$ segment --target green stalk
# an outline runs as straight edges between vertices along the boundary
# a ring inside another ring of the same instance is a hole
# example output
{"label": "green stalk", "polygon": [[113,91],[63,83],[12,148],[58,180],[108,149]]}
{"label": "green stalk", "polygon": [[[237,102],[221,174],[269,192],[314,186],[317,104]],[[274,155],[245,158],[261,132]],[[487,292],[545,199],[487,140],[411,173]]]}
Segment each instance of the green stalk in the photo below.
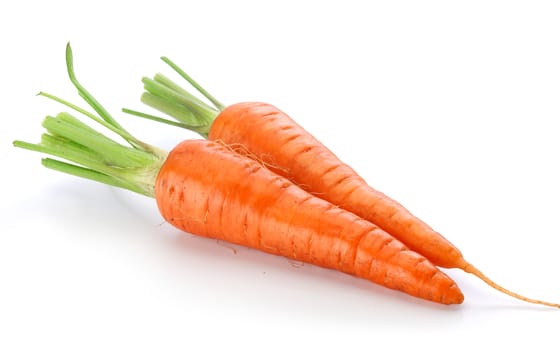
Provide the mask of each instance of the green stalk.
{"label": "green stalk", "polygon": [[183,92],[174,90],[167,85],[168,79],[159,74],[152,79],[144,77],[143,81],[145,90],[153,95],[163,98],[168,100],[170,104],[174,104],[182,106],[192,112],[192,113],[197,119],[198,125],[208,125],[213,121],[218,113],[218,111],[214,109],[193,95],[185,91]]}
{"label": "green stalk", "polygon": [[121,109],[125,113],[136,116],[146,119],[173,126],[188,129],[196,132],[202,134],[204,133],[207,134],[209,129],[205,126],[199,127],[189,127],[182,123],[155,116],[148,114],[125,108]]}
{"label": "green stalk", "polygon": [[128,109],[123,109],[123,112],[136,116],[166,124],[188,129],[198,133],[203,137],[207,138],[213,122],[218,115],[225,107],[207,91],[178,66],[165,56],[161,58],[165,62],[211,103],[214,107],[211,106],[162,74],[160,73],[156,74],[153,79],[145,77],[142,79],[145,91],[141,97],[141,101],[148,106],[157,110],[176,120],[177,122],[149,114]]}
{"label": "green stalk", "polygon": [[141,150],[124,146],[91,128],[68,113],[64,112],[54,117],[47,117],[43,123],[43,127],[52,135],[60,136],[67,139],[78,143],[88,149],[96,150],[96,151],[106,164],[120,164],[125,167],[135,167],[140,166],[146,162],[149,158],[149,154]]}
{"label": "green stalk", "polygon": [[142,187],[129,182],[119,180],[119,179],[94,170],[49,158],[42,159],[42,165],[49,169],[54,170],[76,176],[102,183],[115,187],[126,189],[134,192],[148,196],[153,197],[153,190],[147,190]]}
{"label": "green stalk", "polygon": [[40,142],[36,144],[22,141],[14,141],[13,146],[50,155],[64,160],[64,161],[48,158],[43,159],[42,164],[47,168],[136,192],[144,195],[153,197],[155,180],[163,163],[167,156],[166,152],[140,141],[123,128],[106,110],[77,80],[73,71],[73,66],[71,50],[68,44],[66,52],[66,62],[70,79],[81,97],[96,111],[97,115],[53,95],[45,93],[40,94],[75,110],[123,139],[128,145],[120,143],[93,128],[67,112],[62,112],[54,116],[47,116],[42,124],[46,131],[42,136]]}
{"label": "green stalk", "polygon": [[200,127],[202,124],[197,116],[192,111],[178,103],[171,103],[170,100],[163,97],[158,96],[148,92],[144,92],[141,97],[141,101],[147,105],[164,113],[169,114],[175,115],[177,120],[180,120],[182,124],[190,126],[195,126]]}
{"label": "green stalk", "polygon": [[84,88],[76,78],[73,66],[73,55],[70,43],[68,43],[66,47],[66,63],[68,75],[72,83],[77,89],[79,94],[100,116],[109,123],[122,130],[122,128],[103,106]]}
{"label": "green stalk", "polygon": [[168,58],[166,57],[160,57],[166,63],[173,69],[182,77],[186,80],[205,97],[220,111],[226,107],[216,99],[200,85],[193,79],[184,71],[177,65]]}
{"label": "green stalk", "polygon": [[42,96],[46,97],[66,106],[67,106],[91,119],[120,136],[134,141],[134,144],[138,144],[142,142],[137,140],[131,135],[126,132],[120,125],[118,127],[111,123],[105,120],[86,110],[58,97],[45,92],[39,92],[37,96]]}

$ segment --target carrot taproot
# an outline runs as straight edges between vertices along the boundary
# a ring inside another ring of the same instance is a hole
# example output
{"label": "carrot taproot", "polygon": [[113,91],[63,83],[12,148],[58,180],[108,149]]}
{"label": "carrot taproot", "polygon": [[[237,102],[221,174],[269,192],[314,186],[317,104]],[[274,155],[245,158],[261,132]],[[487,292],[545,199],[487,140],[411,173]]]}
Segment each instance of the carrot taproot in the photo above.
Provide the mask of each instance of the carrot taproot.
{"label": "carrot taproot", "polygon": [[458,268],[479,278],[493,288],[513,297],[527,302],[557,307],[560,305],[525,297],[504,288],[490,279],[465,259],[460,250],[439,233],[392,198],[368,185],[361,176],[285,113],[270,104],[257,102],[243,102],[225,107],[168,58],[162,57],[166,62],[214,105],[210,106],[161,74],[157,74],[153,79],[143,78],[146,91],[142,96],[142,102],[175,118],[178,122],[123,108],[127,113],[190,129],[209,139],[224,142],[240,153],[257,159],[274,172],[290,180],[310,193],[359,216],[375,224],[438,266],[446,268]]}
{"label": "carrot taproot", "polygon": [[218,115],[210,127],[208,139],[219,140],[231,145],[240,152],[249,152],[269,166],[271,170],[287,178],[317,196],[354,213],[363,218],[374,223],[398,239],[410,248],[424,256],[438,266],[449,268],[453,267],[464,268],[466,263],[460,251],[446,239],[421,220],[409,212],[405,207],[381,192],[373,188],[348,165],[342,162],[337,156],[286,114],[270,104],[255,102],[245,102],[228,106]]}
{"label": "carrot taproot", "polygon": [[241,245],[304,262],[340,271],[366,279],[389,288],[399,290],[417,297],[445,304],[460,304],[463,299],[462,293],[453,281],[422,256],[408,249],[400,242],[373,224],[306,192],[288,180],[270,171],[254,160],[239,155],[223,145],[216,142],[201,140],[190,140],[182,143],[171,151],[156,180],[155,194],[160,212],[167,221],[184,231]]}
{"label": "carrot taproot", "polygon": [[99,115],[88,112],[71,103],[49,94],[40,94],[62,103],[92,119],[122,137],[129,145],[119,143],[90,127],[66,111],[43,121],[46,132],[38,145],[16,140],[14,146],[51,155],[62,160],[47,157],[42,163],[48,168],[134,191],[155,198],[161,214],[168,222],[180,229],[197,235],[219,239],[324,267],[341,271],[420,298],[444,304],[457,304],[463,302],[463,295],[456,283],[424,257],[410,250],[403,244],[375,225],[347,211],[308,193],[285,178],[271,171],[255,160],[238,154],[224,144],[206,140],[188,140],[181,143],[168,153],[139,140],[126,131],[77,81],[73,73],[72,52],[68,45],[66,59],[72,81],[82,96]]}

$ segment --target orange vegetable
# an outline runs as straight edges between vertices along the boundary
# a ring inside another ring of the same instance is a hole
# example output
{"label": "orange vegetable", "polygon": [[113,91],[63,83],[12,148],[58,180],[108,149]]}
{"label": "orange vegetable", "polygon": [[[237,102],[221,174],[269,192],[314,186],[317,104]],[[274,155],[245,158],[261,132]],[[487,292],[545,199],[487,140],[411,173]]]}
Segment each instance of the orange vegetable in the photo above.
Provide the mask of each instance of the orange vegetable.
{"label": "orange vegetable", "polygon": [[422,255],[438,266],[449,268],[459,268],[478,277],[495,289],[511,296],[528,302],[558,307],[559,305],[525,297],[499,286],[471,264],[465,260],[459,249],[396,201],[373,188],[349,166],[338,159],[331,151],[284,113],[272,105],[261,103],[250,102],[235,104],[226,108],[217,116],[210,129],[208,139],[221,141],[231,145],[241,153],[251,152],[257,159],[262,159],[272,171],[289,179],[308,191],[375,224],[398,239],[411,249]]}
{"label": "orange vegetable", "polygon": [[226,107],[219,102],[169,59],[162,58],[215,106],[213,108],[159,73],[153,79],[143,78],[146,91],[141,97],[145,103],[177,119],[180,123],[125,109],[128,113],[193,130],[210,140],[223,142],[241,154],[254,158],[276,173],[288,179],[310,193],[370,221],[395,237],[411,249],[424,256],[437,266],[461,269],[478,277],[492,287],[511,296],[528,302],[558,307],[559,305],[525,297],[510,291],[498,285],[467,261],[455,246],[424,222],[412,214],[399,203],[372,187],[349,166],[336,157],[331,151],[282,111],[269,104],[257,102],[239,103]]}
{"label": "orange vegetable", "polygon": [[338,270],[417,297],[444,304],[455,304],[463,302],[463,295],[455,283],[424,257],[410,250],[400,242],[373,224],[349,212],[310,194],[283,177],[272,172],[258,162],[235,152],[221,143],[204,140],[183,141],[168,154],[133,137],[77,82],[73,72],[71,49],[67,47],[67,64],[70,77],[80,94],[99,115],[99,117],[53,95],[41,93],[82,113],[122,137],[129,145],[119,144],[66,112],[44,119],[43,125],[47,131],[39,144],[15,141],[15,146],[52,155],[65,161],[47,158],[42,161],[46,167],[137,192],[155,198],[162,216],[173,225],[190,233],[227,241],[324,267]]}
{"label": "orange vegetable", "polygon": [[155,195],[159,209],[165,219],[181,230],[246,246],[270,253],[355,275],[392,289],[396,289],[417,297],[445,304],[454,304],[463,302],[463,295],[453,281],[423,257],[412,251],[373,224],[304,191],[286,179],[273,173],[254,160],[242,156],[216,142],[197,140],[184,142],[171,151],[156,180]]}
{"label": "orange vegetable", "polygon": [[332,152],[287,115],[272,105],[261,103],[248,102],[235,104],[227,107],[217,116],[210,128],[208,139],[221,141],[234,147],[239,152],[249,152],[257,159],[261,159],[273,171],[287,178],[309,192],[374,223],[401,241],[411,249],[421,254],[438,266],[464,268],[468,265],[460,251],[441,235],[411,213],[399,203],[373,188],[349,166],[341,161]]}

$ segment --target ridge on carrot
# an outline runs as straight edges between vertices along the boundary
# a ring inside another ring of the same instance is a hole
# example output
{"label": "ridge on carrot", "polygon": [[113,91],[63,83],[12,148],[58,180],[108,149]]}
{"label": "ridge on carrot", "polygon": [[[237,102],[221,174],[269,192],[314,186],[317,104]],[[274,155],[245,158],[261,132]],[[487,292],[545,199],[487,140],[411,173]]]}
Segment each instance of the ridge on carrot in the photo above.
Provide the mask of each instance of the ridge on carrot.
{"label": "ridge on carrot", "polygon": [[410,250],[399,241],[373,224],[306,192],[286,179],[272,172],[253,159],[238,154],[222,143],[205,140],[188,140],[181,143],[168,153],[139,140],[126,131],[77,80],[74,74],[72,52],[68,44],[66,52],[67,69],[71,80],[81,96],[98,114],[91,113],[67,101],[46,93],[40,94],[65,105],[94,121],[124,140],[128,145],[117,142],[66,112],[45,118],[43,125],[46,130],[38,144],[14,140],[16,147],[48,154],[62,160],[47,157],[42,163],[48,168],[129,190],[155,198],[160,212],[167,222],[186,232],[243,245],[270,253],[344,272],[423,299],[444,304],[463,303],[463,295],[453,280],[422,256]]}
{"label": "ridge on carrot", "polygon": [[162,57],[164,61],[202,95],[209,103],[205,102],[159,72],[152,78],[143,77],[144,90],[141,99],[145,104],[175,119],[172,120],[128,109],[122,109],[126,113],[191,130],[210,140],[218,140],[227,144],[239,153],[259,160],[272,171],[288,179],[307,191],[371,222],[395,237],[411,249],[426,257],[437,266],[448,268],[458,268],[477,277],[493,288],[512,297],[531,303],[555,307],[560,305],[526,297],[510,291],[495,283],[465,259],[460,250],[439,233],[407,210],[404,206],[372,187],[349,166],[336,157],[331,151],[287,115],[272,105],[256,102],[245,102],[226,106],[221,103],[170,59]]}

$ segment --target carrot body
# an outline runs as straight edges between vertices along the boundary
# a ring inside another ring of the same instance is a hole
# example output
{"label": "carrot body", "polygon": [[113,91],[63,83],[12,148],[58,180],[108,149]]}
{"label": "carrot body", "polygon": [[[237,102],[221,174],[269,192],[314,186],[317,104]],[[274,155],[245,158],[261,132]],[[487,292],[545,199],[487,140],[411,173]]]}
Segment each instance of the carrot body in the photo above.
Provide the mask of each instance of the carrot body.
{"label": "carrot body", "polygon": [[215,120],[210,130],[209,140],[220,140],[232,146],[240,153],[249,152],[259,159],[273,171],[282,176],[287,178],[307,191],[321,198],[353,213],[375,224],[395,237],[413,250],[428,258],[431,262],[439,266],[464,268],[466,264],[460,251],[441,235],[411,213],[401,205],[387,196],[371,187],[349,166],[336,157],[331,151],[284,113],[270,104],[249,102],[234,104],[224,109]]}
{"label": "carrot body", "polygon": [[463,295],[455,283],[425,258],[410,250],[400,242],[373,224],[308,193],[284,178],[268,170],[259,163],[232,151],[219,143],[199,140],[185,141],[172,150],[156,178],[155,195],[160,212],[166,220],[179,229],[199,235],[223,240],[324,267],[339,270],[418,297],[445,304],[454,304],[463,302]]}
{"label": "carrot body", "polygon": [[459,250],[441,235],[394,200],[369,186],[354,170],[339,159],[327,148],[283,112],[268,104],[255,102],[239,103],[226,107],[205,90],[185,72],[167,58],[161,58],[186,80],[214,106],[208,105],[161,74],[156,74],[153,79],[143,78],[145,91],[141,98],[144,103],[173,117],[177,122],[131,110],[125,110],[130,114],[192,130],[209,139],[222,142],[240,154],[254,159],[279,175],[288,179],[302,189],[358,216],[376,225],[402,242],[410,249],[425,257],[435,265],[448,268],[458,268],[479,278],[493,288],[513,297],[527,302],[560,308],[560,304],[525,297],[502,287],[486,276],[477,268],[465,260]]}
{"label": "carrot body", "polygon": [[[16,140],[14,146],[63,159],[44,158],[41,163],[48,168],[132,191],[155,198],[163,217],[178,228],[192,233],[224,240],[325,267],[339,270],[418,297],[446,304],[462,303],[464,297],[456,284],[423,256],[416,253],[374,224],[340,207],[363,200],[368,211],[390,216],[386,219],[370,220],[383,222],[408,244],[444,265],[459,262],[458,266],[480,278],[494,288],[520,300],[555,307],[560,305],[524,297],[499,286],[470,264],[466,263],[456,249],[399,205],[368,186],[357,174],[283,113],[270,105],[255,103],[239,104],[225,110],[213,126],[217,112],[162,76],[156,81],[145,80],[159,94],[146,98],[163,109],[182,115],[189,123],[179,125],[230,144],[207,141],[185,141],[175,148],[170,154],[138,139],[125,130],[78,81],[74,73],[71,47],[67,44],[66,61],[69,78],[83,99],[96,111],[97,115],[53,95],[40,93],[84,115],[120,136],[128,145],[116,142],[66,112],[45,118],[42,125],[46,130],[37,144]],[[186,75],[182,74],[221,111],[224,107]],[[336,205],[314,196],[312,192],[341,204]],[[429,242],[427,247],[414,244],[417,239]],[[161,121],[163,119],[139,113],[138,115]],[[277,146],[268,146],[278,140],[284,140]],[[242,155],[257,156],[257,161]],[[428,253],[435,251],[436,260]],[[373,198],[373,204],[366,201]]]}

